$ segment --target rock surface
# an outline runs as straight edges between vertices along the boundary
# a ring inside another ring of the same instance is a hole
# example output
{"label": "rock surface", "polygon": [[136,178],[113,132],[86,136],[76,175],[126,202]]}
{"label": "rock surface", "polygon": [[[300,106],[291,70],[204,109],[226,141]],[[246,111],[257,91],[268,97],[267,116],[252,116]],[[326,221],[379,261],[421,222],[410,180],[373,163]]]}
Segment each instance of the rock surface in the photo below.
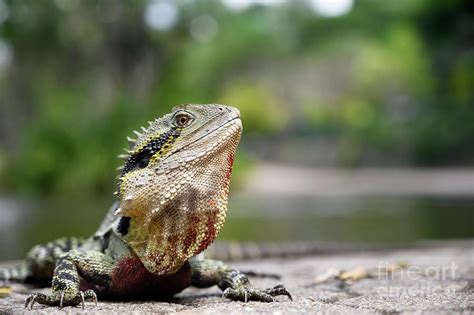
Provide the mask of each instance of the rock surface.
{"label": "rock surface", "polygon": [[[344,253],[294,258],[268,259],[233,263],[232,265],[243,270],[280,274],[283,279],[257,278],[251,279],[257,286],[268,287],[283,282],[293,295],[293,302],[280,296],[275,303],[264,303],[252,302],[246,303],[229,301],[220,297],[220,290],[215,287],[203,290],[192,288],[187,289],[170,301],[164,302],[149,301],[125,302],[115,302],[99,301],[97,307],[88,302],[84,311],[79,307],[66,307],[62,310],[71,313],[100,313],[104,312],[125,313],[219,313],[311,313],[319,312],[364,313],[470,313],[474,311],[474,240],[445,242],[423,247],[372,252]],[[36,289],[24,285],[12,284],[13,292],[0,299],[0,313],[31,313],[22,306],[27,294]],[[358,280],[346,281],[329,277],[333,272],[348,271],[366,271],[370,274]],[[61,313],[57,308],[35,304],[33,313]],[[392,267],[397,266],[391,273],[378,273]],[[317,284],[316,279],[325,280]]]}

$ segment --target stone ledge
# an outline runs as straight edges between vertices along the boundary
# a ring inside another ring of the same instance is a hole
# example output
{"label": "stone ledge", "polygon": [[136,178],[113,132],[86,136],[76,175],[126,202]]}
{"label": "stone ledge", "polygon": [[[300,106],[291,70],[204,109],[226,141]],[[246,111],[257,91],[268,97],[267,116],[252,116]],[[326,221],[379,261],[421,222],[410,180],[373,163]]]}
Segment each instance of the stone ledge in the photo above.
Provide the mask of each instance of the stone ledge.
{"label": "stone ledge", "polygon": [[[322,312],[394,313],[433,312],[449,313],[456,312],[468,313],[474,311],[474,239],[465,241],[443,241],[436,246],[418,247],[411,249],[395,249],[386,251],[331,254],[293,258],[270,259],[236,262],[231,264],[239,269],[282,274],[282,280],[256,278],[252,280],[255,285],[269,287],[283,282],[293,295],[294,301],[288,301],[285,297],[278,298],[278,302],[268,304],[255,302],[246,303],[229,301],[220,297],[220,290],[216,287],[203,290],[192,288],[187,289],[168,302],[143,301],[135,302],[115,302],[99,301],[97,308],[88,302],[84,311],[79,307],[67,307],[62,310],[71,313],[100,313],[104,312],[125,313],[135,312],[158,313],[254,313],[295,312],[299,313]],[[401,262],[412,268],[411,275],[408,270],[396,272],[389,277],[383,276],[364,278],[358,281],[346,282],[335,279],[316,284],[315,278],[326,273],[330,269],[351,270],[359,266],[368,270]],[[32,287],[15,284],[13,293],[0,299],[0,313],[30,313],[22,307],[27,294],[34,290]],[[59,313],[58,308],[41,306],[36,304],[33,311],[37,313]],[[417,273],[416,268],[427,272]],[[446,272],[442,275],[443,267]]]}

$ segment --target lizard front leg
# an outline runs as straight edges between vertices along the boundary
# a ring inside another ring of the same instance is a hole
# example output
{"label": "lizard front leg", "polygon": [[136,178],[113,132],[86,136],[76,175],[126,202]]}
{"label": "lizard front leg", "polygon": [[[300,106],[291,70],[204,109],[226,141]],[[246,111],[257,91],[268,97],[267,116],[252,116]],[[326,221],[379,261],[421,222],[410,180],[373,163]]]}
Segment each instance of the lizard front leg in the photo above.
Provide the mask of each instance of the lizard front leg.
{"label": "lizard front leg", "polygon": [[230,299],[244,301],[244,302],[251,301],[273,302],[275,296],[283,295],[288,296],[291,301],[293,299],[287,289],[282,285],[278,285],[272,288],[264,289],[257,288],[252,285],[244,273],[229,267],[220,261],[206,259],[202,260],[192,259],[189,261],[192,271],[192,285],[196,287],[203,288],[217,285],[223,292],[223,296]]}
{"label": "lizard front leg", "polygon": [[48,295],[40,293],[33,293],[26,298],[25,306],[32,308],[35,302],[48,305],[57,305],[61,308],[63,306],[74,306],[80,304],[84,307],[84,300],[90,299],[96,302],[97,298],[94,290],[80,291],[80,276],[91,283],[100,286],[106,286],[110,280],[109,275],[114,261],[108,256],[102,253],[94,251],[73,250],[64,254],[57,260],[52,282],[52,294]]}

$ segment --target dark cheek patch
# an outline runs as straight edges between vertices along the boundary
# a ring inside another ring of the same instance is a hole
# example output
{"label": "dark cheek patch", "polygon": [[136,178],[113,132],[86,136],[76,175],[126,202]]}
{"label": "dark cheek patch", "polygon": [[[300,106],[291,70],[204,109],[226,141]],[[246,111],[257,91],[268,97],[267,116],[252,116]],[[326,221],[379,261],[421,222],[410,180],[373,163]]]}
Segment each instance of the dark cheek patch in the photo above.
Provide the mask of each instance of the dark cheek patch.
{"label": "dark cheek patch", "polygon": [[[121,173],[120,178],[121,178],[133,170],[146,167],[151,160],[156,156],[162,155],[164,151],[168,150],[170,147],[180,135],[180,129],[175,128],[171,128],[169,131],[160,135],[156,138],[149,140],[143,147],[139,149],[133,154],[129,156]],[[120,189],[121,181],[120,179],[118,186],[118,192],[120,195]]]}
{"label": "dark cheek patch", "polygon": [[154,155],[161,152],[163,148],[168,148],[175,140],[180,134],[179,130],[175,128],[171,128],[168,132],[161,134],[158,138],[152,139],[136,152],[129,157],[123,169],[121,176],[122,176],[131,171],[138,168],[142,168],[147,165],[141,165],[144,159],[150,160]]}
{"label": "dark cheek patch", "polygon": [[127,235],[129,230],[131,217],[127,217],[123,216],[120,220],[117,227],[117,232],[121,234],[123,236]]}

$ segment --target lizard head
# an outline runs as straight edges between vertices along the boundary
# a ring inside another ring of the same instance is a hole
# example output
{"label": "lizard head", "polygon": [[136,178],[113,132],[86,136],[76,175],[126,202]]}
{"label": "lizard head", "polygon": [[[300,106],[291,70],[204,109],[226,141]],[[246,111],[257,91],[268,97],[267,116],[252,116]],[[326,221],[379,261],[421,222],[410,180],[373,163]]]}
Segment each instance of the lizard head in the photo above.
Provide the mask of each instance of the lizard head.
{"label": "lizard head", "polygon": [[118,192],[120,207],[116,213],[121,217],[117,222],[115,230],[134,251],[149,271],[158,274],[168,274],[176,272],[188,259],[206,249],[212,242],[224,223],[227,210],[227,200],[231,173],[235,152],[240,139],[242,128],[239,111],[232,107],[215,104],[202,105],[188,104],[175,107],[172,112],[150,123],[149,128],[144,128],[142,133],[136,132],[138,139],[130,139],[131,147],[120,177]]}

